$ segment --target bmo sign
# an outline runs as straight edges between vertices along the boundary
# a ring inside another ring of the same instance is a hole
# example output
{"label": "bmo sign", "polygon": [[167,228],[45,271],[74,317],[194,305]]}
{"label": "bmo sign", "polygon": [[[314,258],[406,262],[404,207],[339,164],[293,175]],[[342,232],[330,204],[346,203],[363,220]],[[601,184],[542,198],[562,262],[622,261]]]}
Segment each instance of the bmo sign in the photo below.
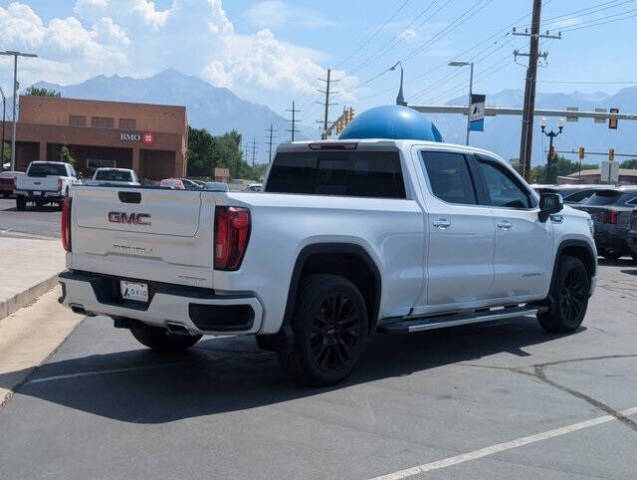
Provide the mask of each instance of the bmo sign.
{"label": "bmo sign", "polygon": [[154,142],[154,134],[151,132],[145,132],[141,134],[132,132],[120,132],[120,140],[123,142],[139,143],[140,142],[146,145],[152,145]]}

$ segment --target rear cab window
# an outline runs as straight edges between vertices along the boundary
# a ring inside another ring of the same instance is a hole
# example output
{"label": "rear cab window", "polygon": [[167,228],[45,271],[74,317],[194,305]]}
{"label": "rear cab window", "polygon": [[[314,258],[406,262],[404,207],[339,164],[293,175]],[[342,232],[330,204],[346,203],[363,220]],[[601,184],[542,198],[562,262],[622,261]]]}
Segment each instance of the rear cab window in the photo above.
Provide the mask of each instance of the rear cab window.
{"label": "rear cab window", "polygon": [[265,192],[278,193],[384,198],[397,199],[406,199],[406,192],[398,150],[382,151],[353,150],[349,151],[324,151],[279,152],[274,159],[264,190]]}
{"label": "rear cab window", "polygon": [[44,163],[39,163],[35,164],[30,164],[27,174],[30,177],[43,177],[51,175],[54,176],[67,176],[67,172],[65,166],[60,164]]}
{"label": "rear cab window", "polygon": [[129,182],[133,181],[132,177],[131,172],[118,170],[101,170],[96,173],[95,180],[112,181]]}

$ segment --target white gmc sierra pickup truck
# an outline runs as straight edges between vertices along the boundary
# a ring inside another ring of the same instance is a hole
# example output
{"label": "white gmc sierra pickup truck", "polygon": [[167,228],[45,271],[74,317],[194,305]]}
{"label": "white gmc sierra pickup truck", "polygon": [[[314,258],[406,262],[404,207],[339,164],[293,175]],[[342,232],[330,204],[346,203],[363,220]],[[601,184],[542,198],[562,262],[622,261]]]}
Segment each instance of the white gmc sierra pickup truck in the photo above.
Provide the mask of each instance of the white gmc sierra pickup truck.
{"label": "white gmc sierra pickup truck", "polygon": [[63,201],[68,195],[70,187],[80,183],[76,173],[72,165],[62,162],[34,161],[29,164],[25,174],[16,177],[15,182],[16,208],[19,210],[24,210],[29,202],[33,202],[39,207],[47,203],[56,203],[61,206]]}
{"label": "white gmc sierra pickup truck", "polygon": [[281,144],[271,165],[261,193],[212,192],[204,190],[175,190],[152,187],[74,187],[63,209],[62,232],[68,270],[59,276],[63,291],[60,301],[80,314],[111,316],[116,327],[129,328],[142,345],[171,352],[192,346],[204,335],[255,334],[260,348],[277,351],[282,364],[302,380],[315,385],[333,384],[348,376],[362,355],[368,336],[374,333],[406,333],[536,314],[541,326],[550,332],[572,332],[580,326],[595,286],[597,258],[589,214],[564,206],[558,193],[536,194],[504,160],[484,150],[435,142],[370,139],[355,141],[329,141]]}

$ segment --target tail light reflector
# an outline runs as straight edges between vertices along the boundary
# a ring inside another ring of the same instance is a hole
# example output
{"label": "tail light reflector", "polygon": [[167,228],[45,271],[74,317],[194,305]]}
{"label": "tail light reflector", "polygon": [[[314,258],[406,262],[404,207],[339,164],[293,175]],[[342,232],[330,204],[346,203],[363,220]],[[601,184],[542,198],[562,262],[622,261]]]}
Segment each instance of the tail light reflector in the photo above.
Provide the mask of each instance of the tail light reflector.
{"label": "tail light reflector", "polygon": [[62,245],[64,249],[69,252],[72,251],[71,238],[71,216],[72,198],[67,196],[64,200],[63,205],[61,220],[61,233]]}
{"label": "tail light reflector", "polygon": [[245,208],[235,207],[227,207],[217,206],[215,212],[215,237],[214,268],[218,270],[223,270],[230,271],[237,270],[240,266],[249,241],[251,223],[249,210]]}
{"label": "tail light reflector", "polygon": [[619,213],[619,211],[609,211],[604,213],[603,218],[603,223],[610,224],[617,224],[617,220]]}

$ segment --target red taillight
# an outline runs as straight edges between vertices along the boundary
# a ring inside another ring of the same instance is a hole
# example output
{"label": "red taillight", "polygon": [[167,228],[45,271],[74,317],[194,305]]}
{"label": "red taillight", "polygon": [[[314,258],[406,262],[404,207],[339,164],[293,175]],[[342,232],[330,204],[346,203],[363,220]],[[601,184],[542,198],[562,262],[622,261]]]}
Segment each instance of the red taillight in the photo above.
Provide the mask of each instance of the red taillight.
{"label": "red taillight", "polygon": [[59,178],[58,181],[58,189],[57,187],[58,192],[61,192],[63,187],[63,179]]}
{"label": "red taillight", "polygon": [[61,235],[62,243],[64,250],[70,252],[72,247],[71,242],[71,216],[72,198],[68,197],[64,199],[62,212],[61,223]]}
{"label": "red taillight", "polygon": [[225,207],[217,206],[215,213],[215,243],[214,268],[218,270],[237,270],[240,266],[248,243],[250,232],[250,214],[248,209],[237,207]]}
{"label": "red taillight", "polygon": [[620,212],[618,211],[609,211],[604,213],[603,218],[603,223],[610,224],[617,224],[617,218]]}

